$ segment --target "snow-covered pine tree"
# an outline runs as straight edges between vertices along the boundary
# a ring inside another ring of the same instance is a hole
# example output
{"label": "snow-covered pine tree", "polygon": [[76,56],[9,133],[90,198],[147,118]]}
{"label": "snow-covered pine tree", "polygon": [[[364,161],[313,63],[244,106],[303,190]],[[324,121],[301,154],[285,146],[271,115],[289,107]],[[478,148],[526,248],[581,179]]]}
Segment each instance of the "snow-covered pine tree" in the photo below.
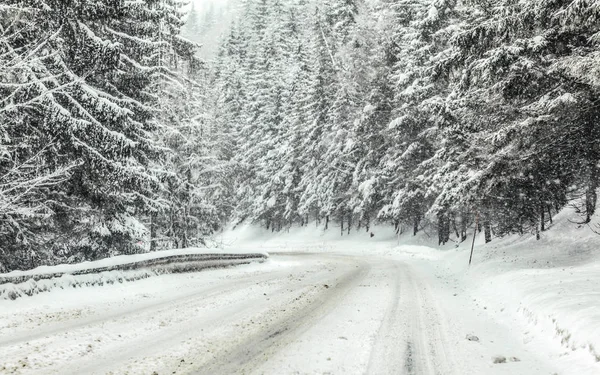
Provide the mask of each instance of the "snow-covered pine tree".
{"label": "snow-covered pine tree", "polygon": [[[76,165],[76,161],[59,165],[47,163],[57,142],[48,135],[38,130],[39,119],[46,91],[42,89],[45,81],[57,79],[54,75],[43,71],[43,62],[35,51],[42,48],[52,36],[49,32],[44,40],[37,40],[29,35],[33,29],[31,22],[33,9],[25,9],[9,4],[0,4],[0,272],[23,267],[42,259],[47,259],[50,255],[37,248],[40,228],[46,228],[47,219],[52,213],[52,202],[47,201],[46,193],[68,179],[70,169]],[[29,80],[36,72],[44,79],[36,82]]]}
{"label": "snow-covered pine tree", "polygon": [[19,107],[21,127],[35,129],[43,142],[33,144],[29,152],[34,154],[47,148],[44,154],[45,164],[56,170],[75,164],[65,181],[44,192],[50,215],[36,234],[38,241],[19,245],[21,254],[10,254],[11,267],[27,267],[42,261],[48,263],[58,260],[91,259],[111,254],[143,251],[139,243],[147,231],[140,219],[142,213],[161,204],[156,199],[160,182],[148,170],[149,163],[161,153],[151,134],[156,128],[154,107],[157,97],[150,89],[153,82],[168,71],[152,62],[155,52],[169,43],[179,52],[182,44],[177,34],[181,25],[174,3],[167,1],[115,2],[111,1],[33,1],[7,0],[3,6],[27,10],[3,19],[4,32],[12,36],[4,41],[2,51],[31,59],[35,65],[24,65],[13,78],[20,83],[11,87],[11,105]]}
{"label": "snow-covered pine tree", "polygon": [[262,167],[259,175],[264,182],[259,189],[262,195],[258,201],[266,202],[266,208],[256,208],[264,213],[263,219],[270,224],[272,228],[280,229],[299,219],[298,205],[299,201],[298,186],[301,176],[298,145],[299,138],[295,128],[298,108],[295,103],[296,99],[302,101],[302,80],[305,76],[304,68],[300,55],[302,47],[300,41],[302,37],[301,24],[297,18],[298,8],[295,3],[284,3],[277,0],[270,7],[270,19],[267,26],[266,37],[270,46],[271,61],[268,71],[274,96],[270,100],[275,104],[270,106],[272,121],[276,128],[266,146],[269,150],[262,161]]}
{"label": "snow-covered pine tree", "polygon": [[456,129],[469,137],[467,151],[480,160],[477,173],[462,182],[456,191],[471,192],[481,211],[494,223],[497,234],[529,230],[538,233],[545,228],[553,213],[577,195],[581,196],[583,221],[588,222],[595,209],[598,178],[599,135],[593,123],[599,114],[594,104],[599,88],[591,63],[596,57],[597,23],[598,5],[593,2],[502,1],[493,3],[473,1],[474,11],[468,29],[454,38],[455,52],[439,68],[456,83],[457,93],[452,99],[453,105],[463,113],[463,130]]}
{"label": "snow-covered pine tree", "polygon": [[247,1],[238,26],[244,53],[241,55],[234,52],[233,59],[239,59],[237,66],[240,71],[240,83],[245,96],[241,102],[240,114],[237,120],[237,133],[240,138],[239,147],[234,158],[234,162],[238,168],[237,191],[238,209],[236,215],[241,219],[249,218],[253,220],[262,214],[266,202],[258,197],[264,196],[261,187],[265,182],[263,177],[264,159],[268,151],[274,144],[269,144],[271,137],[276,136],[278,128],[277,119],[273,110],[277,93],[274,89],[269,69],[271,61],[270,46],[266,36],[266,30],[269,18],[269,4],[267,0]]}
{"label": "snow-covered pine tree", "polygon": [[398,224],[405,223],[412,227],[413,233],[417,233],[438,194],[436,187],[428,177],[435,169],[431,162],[434,157],[438,141],[438,127],[443,124],[443,95],[445,91],[444,83],[434,81],[432,73],[437,57],[446,47],[447,34],[446,29],[454,18],[455,1],[447,1],[411,0],[394,2],[390,5],[395,13],[394,17],[397,21],[397,29],[393,31],[393,39],[398,49],[396,65],[393,73],[396,84],[396,108],[386,136],[389,143],[386,147],[389,151],[382,161],[382,175],[388,186],[384,195],[385,204],[380,213],[381,218],[390,219]]}
{"label": "snow-covered pine tree", "polygon": [[386,152],[385,131],[389,123],[394,103],[394,93],[391,74],[396,62],[397,46],[388,31],[393,27],[396,20],[392,18],[388,3],[375,3],[366,7],[359,15],[354,38],[356,46],[353,54],[355,79],[361,87],[362,110],[357,112],[350,134],[350,144],[348,154],[354,168],[350,193],[350,208],[359,226],[364,226],[369,232],[370,224],[376,217],[381,207],[382,194],[384,186],[380,171],[380,163]]}
{"label": "snow-covered pine tree", "polygon": [[296,57],[301,30],[296,17],[298,13],[295,3],[284,3],[278,0],[247,2],[243,16],[223,48],[218,67],[227,70],[218,72],[219,85],[225,90],[228,98],[223,105],[235,105],[234,116],[228,116],[233,123],[238,139],[236,152],[232,160],[237,169],[238,203],[237,216],[241,219],[248,218],[261,221],[270,227],[280,228],[298,214],[294,208],[293,216],[288,207],[297,206],[291,199],[294,194],[285,189],[289,181],[285,172],[295,163],[288,159],[290,155],[289,135],[292,118],[291,98],[295,91]]}
{"label": "snow-covered pine tree", "polygon": [[325,100],[324,128],[319,130],[322,134],[317,142],[320,152],[318,165],[312,178],[312,190],[303,192],[308,195],[316,194],[322,205],[322,216],[331,216],[342,223],[346,220],[351,223],[352,214],[348,204],[352,172],[354,168],[347,156],[349,143],[348,137],[360,100],[360,82],[355,79],[356,70],[352,60],[353,49],[357,48],[352,37],[355,33],[358,2],[353,0],[334,0],[324,3],[322,14],[316,13],[317,17],[314,30],[318,48],[316,52],[317,68],[323,69],[330,76],[323,81],[325,87],[325,97],[317,98],[316,102]]}
{"label": "snow-covered pine tree", "polygon": [[[495,234],[531,229],[544,230],[553,213],[579,194],[584,222],[588,222],[596,204],[598,136],[592,124],[597,115],[594,101],[598,91],[593,65],[598,37],[594,27],[596,5],[582,0],[573,2],[513,1],[395,0],[375,1],[330,0],[318,3],[301,0],[286,3],[276,0],[244,1],[242,15],[222,50],[215,78],[219,100],[215,120],[233,130],[229,185],[237,187],[237,218],[259,220],[270,227],[316,219],[343,221],[346,226],[370,222],[377,211],[379,219],[411,226],[414,232],[434,220],[443,244],[453,231],[462,240],[476,215],[480,217],[488,241]],[[303,18],[290,23],[290,12]]]}
{"label": "snow-covered pine tree", "polygon": [[300,184],[301,195],[300,200],[300,211],[304,214],[314,213],[316,220],[323,218],[327,227],[331,216],[334,212],[334,208],[327,198],[327,190],[320,176],[324,167],[322,157],[326,149],[322,139],[328,134],[329,111],[334,99],[335,62],[330,45],[324,30],[325,22],[321,13],[321,8],[317,6],[310,14],[307,31],[307,61],[308,73],[305,98],[304,132],[305,136],[301,146],[306,171],[303,175]]}
{"label": "snow-covered pine tree", "polygon": [[246,54],[247,46],[245,37],[238,24],[232,26],[229,35],[222,44],[211,74],[211,82],[209,86],[213,88],[212,93],[207,95],[206,99],[211,100],[212,108],[209,112],[216,129],[220,129],[222,136],[218,148],[219,159],[224,162],[218,182],[220,186],[220,197],[216,203],[220,207],[218,211],[223,221],[230,219],[237,205],[235,199],[237,192],[237,185],[243,178],[242,171],[237,162],[236,158],[240,144],[243,140],[237,136],[241,128],[245,98],[245,88],[243,76],[242,62]]}

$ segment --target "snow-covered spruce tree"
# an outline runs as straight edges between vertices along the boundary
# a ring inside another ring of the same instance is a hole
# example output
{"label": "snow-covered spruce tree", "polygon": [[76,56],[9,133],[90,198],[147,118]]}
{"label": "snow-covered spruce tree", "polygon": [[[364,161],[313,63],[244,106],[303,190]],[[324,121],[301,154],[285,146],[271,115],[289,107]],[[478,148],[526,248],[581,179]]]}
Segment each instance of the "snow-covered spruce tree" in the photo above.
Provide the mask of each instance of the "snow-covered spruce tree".
{"label": "snow-covered spruce tree", "polygon": [[[180,22],[174,7],[167,1],[129,2],[99,1],[9,1],[4,4],[27,10],[7,19],[3,26],[11,36],[3,50],[12,49],[35,60],[35,67],[22,69],[17,77],[20,85],[13,87],[12,104],[20,107],[22,126],[31,126],[50,146],[49,152],[44,153],[46,165],[58,168],[76,163],[65,181],[44,193],[51,216],[37,232],[38,243],[20,246],[21,252],[34,251],[36,255],[19,258],[18,254],[10,254],[12,267],[27,267],[42,261],[90,259],[111,254],[133,252],[142,250],[137,243],[145,235],[146,229],[139,219],[143,212],[160,204],[155,198],[160,182],[148,171],[148,165],[160,152],[153,140],[151,132],[156,128],[154,106],[157,96],[148,89],[160,74],[166,74],[163,68],[153,62],[154,53],[165,43],[179,44],[178,33]],[[39,259],[42,250],[46,250],[46,259]],[[48,145],[36,144],[39,151]],[[22,46],[35,46],[29,51]]]}
{"label": "snow-covered spruce tree", "polygon": [[214,128],[214,124],[205,112],[203,93],[196,83],[190,82],[186,84],[180,82],[171,84],[171,90],[164,90],[163,95],[168,94],[163,103],[165,107],[159,117],[161,124],[158,132],[160,140],[168,149],[161,161],[157,164],[158,174],[163,182],[162,194],[168,206],[152,214],[151,221],[154,231],[152,242],[156,248],[177,248],[193,246],[204,243],[204,238],[220,227],[221,223],[215,202],[220,188],[218,180],[220,166],[217,152],[220,139],[219,129]]}
{"label": "snow-covered spruce tree", "polygon": [[[38,121],[31,121],[30,113],[39,114],[45,90],[38,89],[44,82],[32,82],[27,79],[36,71],[43,69],[43,64],[33,51],[42,47],[47,42],[29,38],[27,30],[32,31],[30,22],[31,10],[1,3],[0,8],[0,256],[0,273],[15,268],[22,268],[42,257],[49,257],[37,248],[37,232],[46,225],[46,220],[51,213],[51,203],[46,200],[46,192],[68,178],[70,169],[75,163],[60,165],[46,163],[56,143],[54,139],[38,130]],[[47,80],[56,79],[51,73],[39,73]]]}
{"label": "snow-covered spruce tree", "polygon": [[324,109],[322,129],[319,129],[320,136],[316,143],[319,151],[317,167],[310,176],[311,188],[304,191],[307,196],[315,195],[320,203],[322,216],[340,221],[343,229],[344,221],[351,222],[352,214],[348,204],[352,172],[354,168],[347,157],[349,133],[360,102],[360,82],[354,79],[355,68],[352,59],[352,49],[356,47],[351,37],[355,35],[356,21],[358,6],[356,1],[336,1],[325,2],[321,15],[317,12],[313,31],[316,41],[314,54],[315,62],[315,73],[319,74],[315,83],[324,86],[321,90],[325,96],[321,98],[316,98],[315,103],[323,102]]}
{"label": "snow-covered spruce tree", "polygon": [[311,100],[311,87],[308,43],[300,40],[298,44],[295,64],[290,67],[289,78],[293,83],[285,118],[287,133],[288,150],[284,156],[285,183],[283,192],[285,199],[285,219],[290,225],[298,219],[301,225],[307,224],[311,219],[319,221],[319,213],[317,208],[302,207],[302,180],[304,176],[310,173],[309,165],[314,165],[315,160],[311,157],[314,153],[309,124],[314,124],[314,113],[310,110],[313,108]]}
{"label": "snow-covered spruce tree", "polygon": [[455,52],[438,68],[449,77],[455,77],[457,94],[451,101],[463,114],[463,129],[457,128],[455,133],[463,133],[469,140],[464,152],[479,160],[477,173],[470,178],[461,180],[455,191],[477,205],[478,209],[494,226],[497,234],[530,230],[538,233],[545,228],[553,213],[577,195],[581,196],[583,221],[588,223],[595,209],[598,180],[598,164],[600,135],[594,124],[599,115],[597,106],[598,82],[593,62],[597,58],[598,18],[599,5],[595,2],[578,1],[531,1],[469,2],[477,10],[467,30],[454,38]]}
{"label": "snow-covered spruce tree", "polygon": [[[194,56],[197,45],[175,37],[176,43],[163,43],[155,53],[155,65],[163,68],[163,72],[152,86],[157,96],[157,137],[160,143],[168,149],[156,163],[157,175],[164,184],[161,193],[166,205],[151,213],[151,247],[156,248],[181,248],[204,243],[204,237],[210,234],[220,226],[220,220],[212,198],[218,188],[215,176],[218,169],[217,141],[219,140],[219,131],[210,120],[206,105],[207,71],[203,63]],[[163,25],[161,38],[172,38],[174,34],[168,33],[168,25]],[[164,3],[176,9],[178,2]]]}
{"label": "snow-covered spruce tree", "polygon": [[261,196],[258,201],[266,202],[266,208],[259,209],[263,212],[262,219],[273,228],[279,229],[301,220],[299,210],[299,191],[298,187],[302,174],[301,166],[300,135],[297,127],[305,125],[299,123],[300,113],[306,87],[307,69],[306,62],[303,56],[302,32],[298,9],[294,2],[284,5],[277,0],[271,7],[271,14],[266,36],[271,46],[270,56],[275,57],[269,68],[273,90],[276,95],[273,98],[276,117],[273,122],[278,128],[271,141],[276,146],[266,146],[270,149],[263,161],[263,167],[259,175],[264,182],[259,189]]}
{"label": "snow-covered spruce tree", "polygon": [[[213,88],[205,98],[210,106],[209,115],[216,129],[220,129],[222,135],[218,148],[218,160],[222,161],[221,175],[218,181],[221,187],[219,199],[214,203],[221,206],[218,211],[224,221],[232,218],[234,209],[239,206],[235,198],[238,192],[237,186],[245,178],[236,158],[243,140],[237,137],[241,127],[245,102],[245,90],[244,73],[242,67],[242,62],[246,53],[247,46],[245,37],[238,24],[235,24],[222,44],[212,70],[209,86]],[[238,212],[246,212],[242,207]]]}
{"label": "snow-covered spruce tree", "polygon": [[[260,174],[264,165],[263,159],[272,145],[268,144],[278,131],[274,109],[276,93],[271,85],[273,81],[269,75],[269,66],[271,59],[268,55],[270,47],[266,39],[265,35],[269,14],[269,3],[265,0],[247,1],[240,20],[237,26],[241,51],[235,51],[229,55],[230,64],[240,71],[240,88],[245,95],[240,104],[240,113],[234,120],[240,142],[233,159],[238,173],[236,197],[238,204],[236,216],[243,220],[247,218],[254,220],[259,216],[265,202],[259,201],[261,193],[259,186],[265,182],[260,180]],[[238,48],[231,44],[227,48]],[[222,75],[223,79],[228,80],[230,78]],[[240,95],[237,91],[231,95]]]}
{"label": "snow-covered spruce tree", "polygon": [[371,222],[375,219],[382,206],[382,194],[384,186],[381,176],[380,163],[387,151],[384,134],[391,119],[391,115],[394,104],[394,88],[392,84],[391,74],[396,62],[397,45],[389,31],[395,24],[396,20],[388,4],[384,2],[366,6],[358,17],[354,40],[354,51],[351,55],[354,62],[354,80],[358,82],[361,89],[361,107],[357,113],[351,131],[347,154],[354,168],[350,193],[350,208],[357,224],[369,231]]}
{"label": "snow-covered spruce tree", "polygon": [[[443,97],[447,87],[444,82],[434,80],[432,74],[437,58],[446,49],[448,34],[455,17],[455,1],[428,1],[416,0],[392,2],[391,6],[397,23],[392,38],[398,49],[393,76],[396,91],[394,117],[386,133],[388,151],[381,162],[382,177],[386,186],[383,195],[385,204],[380,213],[380,218],[393,220],[397,225],[406,224],[412,227],[412,231],[416,234],[420,228],[423,220],[432,207],[438,193],[433,162],[439,140],[439,127],[445,123]],[[444,210],[444,206],[438,206],[437,211]]]}
{"label": "snow-covered spruce tree", "polygon": [[334,208],[327,198],[327,190],[321,177],[323,166],[322,156],[326,149],[322,139],[328,134],[329,115],[328,115],[335,92],[332,84],[335,79],[335,60],[324,28],[326,23],[322,16],[320,7],[316,7],[310,14],[306,33],[307,45],[306,51],[308,74],[305,89],[305,97],[302,117],[305,121],[303,141],[301,147],[305,169],[300,184],[301,197],[299,209],[304,214],[313,214],[317,221],[322,217],[325,221],[325,227],[327,228],[331,216],[334,212]]}
{"label": "snow-covered spruce tree", "polygon": [[289,92],[286,80],[286,71],[289,65],[288,52],[294,49],[289,46],[295,38],[285,21],[287,17],[287,10],[280,0],[274,0],[266,4],[267,10],[258,24],[264,24],[262,39],[257,40],[254,46],[254,61],[251,68],[250,97],[249,110],[251,116],[247,118],[252,124],[252,131],[256,141],[251,150],[251,154],[254,162],[254,187],[256,194],[251,210],[251,214],[255,219],[263,221],[268,227],[279,228],[283,225],[284,201],[282,194],[284,180],[282,175],[283,157],[286,152],[287,143],[285,138],[286,132],[284,121],[285,113],[284,102],[288,101]]}
{"label": "snow-covered spruce tree", "polygon": [[[223,105],[232,109],[225,115],[233,124],[233,132],[237,134],[236,151],[231,162],[236,166],[237,206],[236,215],[238,219],[258,220],[271,228],[279,228],[297,216],[296,203],[295,193],[285,188],[298,178],[298,163],[288,159],[290,152],[289,134],[292,120],[292,98],[296,90],[297,59],[300,25],[296,18],[298,13],[295,3],[285,3],[278,0],[265,1],[246,2],[243,16],[224,45],[219,59],[217,86],[222,87]],[[290,180],[289,173],[296,174]]]}

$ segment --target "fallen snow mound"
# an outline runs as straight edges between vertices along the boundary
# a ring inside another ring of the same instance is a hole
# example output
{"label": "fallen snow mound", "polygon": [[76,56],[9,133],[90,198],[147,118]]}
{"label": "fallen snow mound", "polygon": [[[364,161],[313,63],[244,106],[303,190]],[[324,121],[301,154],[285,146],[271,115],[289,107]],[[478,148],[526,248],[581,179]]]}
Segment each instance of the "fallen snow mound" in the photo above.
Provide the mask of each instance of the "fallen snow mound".
{"label": "fallen snow mound", "polygon": [[220,268],[256,262],[263,262],[269,255],[265,253],[220,253],[216,252],[206,253],[207,249],[181,249],[115,257],[92,262],[68,265],[46,266],[26,271],[14,271],[0,275],[0,299],[9,299],[13,300],[23,296],[30,296],[57,288],[61,289],[119,283],[138,280],[167,273],[174,273],[193,272],[209,268]]}

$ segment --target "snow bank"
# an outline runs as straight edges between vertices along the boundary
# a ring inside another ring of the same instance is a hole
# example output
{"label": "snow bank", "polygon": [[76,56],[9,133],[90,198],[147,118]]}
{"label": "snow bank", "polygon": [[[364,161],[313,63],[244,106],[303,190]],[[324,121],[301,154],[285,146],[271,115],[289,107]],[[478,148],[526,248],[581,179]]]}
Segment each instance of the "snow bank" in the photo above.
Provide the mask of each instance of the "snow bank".
{"label": "snow bank", "polygon": [[[556,356],[564,359],[565,373],[590,374],[600,374],[600,236],[587,227],[573,224],[574,218],[572,212],[567,209],[555,217],[555,225],[548,231],[543,233],[541,241],[536,241],[533,235],[522,237],[513,236],[486,244],[476,245],[473,266],[467,271],[463,256],[454,255],[446,258],[450,270],[457,274],[463,274],[465,283],[476,286],[472,293],[475,298],[506,320],[513,319],[522,328],[524,341],[538,347],[550,348]],[[468,246],[462,246],[459,253],[466,254]]]}
{"label": "snow bank", "polygon": [[268,253],[256,253],[256,251],[245,251],[241,250],[233,252],[225,250],[221,248],[187,248],[185,249],[176,249],[152,252],[148,253],[116,256],[95,261],[90,261],[73,264],[64,264],[52,266],[42,266],[29,270],[17,270],[6,273],[0,273],[0,281],[5,278],[38,275],[64,273],[73,273],[88,270],[113,267],[153,260],[163,258],[183,256],[192,256],[197,255],[201,256],[210,255],[210,256],[240,254],[256,254],[268,256]]}
{"label": "snow bank", "polygon": [[46,266],[26,271],[14,271],[0,275],[0,299],[14,299],[24,296],[30,296],[57,288],[61,289],[128,282],[167,273],[193,272],[209,268],[226,267],[254,262],[262,262],[269,256],[265,253],[252,253],[246,252],[226,253],[222,250],[217,252],[206,253],[207,249],[181,249],[152,253],[113,257],[93,262],[68,265]]}
{"label": "snow bank", "polygon": [[389,257],[407,261],[464,296],[474,309],[505,325],[513,334],[519,336],[529,349],[550,357],[565,373],[582,374],[600,374],[600,236],[594,232],[598,224],[582,225],[574,224],[578,219],[571,209],[565,209],[554,218],[554,224],[542,234],[542,239],[537,241],[534,235],[510,236],[485,244],[483,234],[477,235],[472,267],[468,266],[473,230],[468,231],[469,238],[464,243],[451,242],[441,247],[437,246],[437,236],[422,232],[414,238],[410,233],[398,238],[390,226],[376,226],[371,229],[375,237],[363,231],[341,236],[339,224],[330,225],[330,229],[324,232],[321,224],[317,229],[314,224],[275,234],[250,226],[224,232],[222,240],[232,248],[250,248],[281,252],[338,252]]}
{"label": "snow bank", "polygon": [[[473,233],[470,229],[468,240],[461,244],[451,243],[439,248],[431,239],[429,249],[403,244],[390,251],[412,260],[448,285],[455,285],[458,291],[469,296],[477,310],[495,320],[501,322],[522,339],[531,350],[551,357],[564,372],[581,375],[600,374],[600,236],[593,231],[597,224],[583,225],[573,224],[580,218],[570,209],[565,209],[554,218],[554,224],[542,234],[541,240],[536,240],[534,235],[510,236],[485,244],[483,235],[478,233],[471,268],[468,263]],[[420,244],[427,240],[423,235],[416,239],[402,238],[407,243],[414,241]]]}
{"label": "snow bank", "polygon": [[260,250],[268,252],[295,252],[299,251],[308,252],[319,252],[342,251],[356,252],[361,250],[372,251],[373,247],[389,249],[396,244],[397,237],[393,227],[385,225],[374,225],[370,227],[368,233],[365,228],[357,231],[354,226],[349,235],[346,229],[342,234],[339,224],[330,222],[328,230],[324,230],[324,221],[318,225],[314,223],[300,227],[293,227],[279,232],[275,232],[254,226],[245,224],[225,231],[218,237],[219,242],[227,249],[247,251],[253,251]]}

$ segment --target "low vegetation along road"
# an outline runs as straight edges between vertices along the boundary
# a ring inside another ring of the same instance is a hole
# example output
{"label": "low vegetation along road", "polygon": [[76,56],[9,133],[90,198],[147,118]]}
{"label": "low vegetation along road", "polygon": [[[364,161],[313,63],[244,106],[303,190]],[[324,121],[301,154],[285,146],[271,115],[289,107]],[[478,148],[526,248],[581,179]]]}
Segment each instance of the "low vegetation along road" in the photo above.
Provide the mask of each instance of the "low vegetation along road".
{"label": "low vegetation along road", "polygon": [[13,374],[295,374],[553,374],[552,370],[532,353],[528,353],[506,328],[464,307],[466,303],[439,279],[425,276],[407,263],[381,258],[344,255],[292,254],[273,254],[267,263],[189,274],[166,275],[124,284],[55,291],[13,301],[0,301],[0,373]]}

